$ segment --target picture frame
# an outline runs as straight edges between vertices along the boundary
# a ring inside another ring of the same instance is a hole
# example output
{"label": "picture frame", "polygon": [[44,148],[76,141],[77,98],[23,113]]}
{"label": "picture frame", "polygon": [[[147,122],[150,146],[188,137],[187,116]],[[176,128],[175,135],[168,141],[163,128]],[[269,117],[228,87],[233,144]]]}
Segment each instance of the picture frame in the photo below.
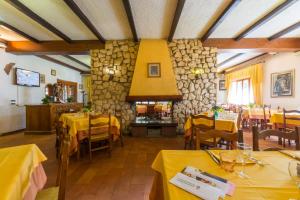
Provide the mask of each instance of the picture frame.
{"label": "picture frame", "polygon": [[51,70],[51,74],[52,76],[56,76],[56,70],[52,69]]}
{"label": "picture frame", "polygon": [[45,74],[40,74],[40,82],[41,84],[45,84]]}
{"label": "picture frame", "polygon": [[223,91],[226,90],[225,84],[225,80],[219,80],[219,91]]}
{"label": "picture frame", "polygon": [[160,63],[148,63],[147,70],[148,74],[148,78],[157,78],[161,77],[161,70]]}
{"label": "picture frame", "polygon": [[273,73],[271,75],[271,96],[272,98],[283,97],[290,97],[294,96],[295,84],[295,71],[294,69],[292,70],[285,71]]}

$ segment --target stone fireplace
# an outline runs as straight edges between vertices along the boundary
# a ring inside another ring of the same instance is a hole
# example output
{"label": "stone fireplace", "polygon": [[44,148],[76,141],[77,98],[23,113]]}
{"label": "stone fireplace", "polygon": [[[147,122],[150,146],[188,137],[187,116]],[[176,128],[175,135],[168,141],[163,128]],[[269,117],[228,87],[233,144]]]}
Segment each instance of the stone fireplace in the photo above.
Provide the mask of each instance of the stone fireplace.
{"label": "stone fireplace", "polygon": [[[127,40],[107,41],[104,49],[95,49],[91,51],[92,63],[92,67],[91,71],[93,92],[92,97],[93,104],[95,109],[101,112],[117,112],[121,114],[123,128],[127,130],[130,123],[136,119],[136,102],[151,101],[157,102],[162,101],[172,101],[173,114],[173,118],[178,124],[178,131],[182,131],[186,112],[195,113],[208,110],[216,103],[216,59],[217,49],[210,47],[202,47],[201,40],[174,40],[168,44],[169,55],[174,74],[176,87],[179,94],[175,95],[163,93],[156,95],[150,95],[145,99],[130,99],[130,90],[133,78],[133,74],[135,70],[137,54],[138,54],[139,44]],[[107,72],[107,66],[115,66],[115,73],[112,80]],[[197,76],[194,72],[196,68],[200,68],[203,72]],[[174,96],[178,99],[173,100],[169,98]],[[163,99],[159,98],[164,94],[166,95]],[[144,83],[140,81],[139,85]]]}

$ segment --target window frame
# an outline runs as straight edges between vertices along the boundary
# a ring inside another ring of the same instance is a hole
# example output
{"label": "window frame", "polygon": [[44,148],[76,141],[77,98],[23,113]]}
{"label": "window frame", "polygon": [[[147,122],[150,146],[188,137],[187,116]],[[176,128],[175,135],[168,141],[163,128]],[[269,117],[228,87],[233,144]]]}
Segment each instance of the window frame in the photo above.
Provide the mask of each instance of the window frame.
{"label": "window frame", "polygon": [[[250,99],[251,85],[250,78],[244,78],[242,79],[237,79],[232,81],[231,84],[235,82],[236,84],[236,89],[235,94],[239,93],[238,92],[238,82],[241,82],[242,84],[242,93],[243,95],[244,87],[244,81],[248,81],[248,87],[249,85],[248,90],[249,103],[250,103]],[[239,105],[243,105],[245,104],[241,104]],[[230,89],[231,91],[231,88]]]}

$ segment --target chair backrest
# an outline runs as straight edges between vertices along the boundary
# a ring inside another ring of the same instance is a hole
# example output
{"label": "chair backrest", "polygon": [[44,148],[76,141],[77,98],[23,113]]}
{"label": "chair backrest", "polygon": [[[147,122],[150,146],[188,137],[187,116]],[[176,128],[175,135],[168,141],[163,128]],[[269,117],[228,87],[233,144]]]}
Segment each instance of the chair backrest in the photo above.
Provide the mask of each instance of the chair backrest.
{"label": "chair backrest", "polygon": [[[215,117],[214,115],[211,117],[204,115],[200,114],[198,115],[191,115],[192,129],[196,128],[202,131],[206,131],[215,129]],[[206,123],[201,124],[203,123],[195,124],[197,123],[195,123],[196,119],[197,121],[201,121],[202,120],[208,122]],[[210,124],[212,125],[209,125]]]}
{"label": "chair backrest", "polygon": [[[111,114],[107,115],[99,114],[90,114],[89,117],[89,138],[90,138],[92,134],[99,134],[108,133],[110,136],[111,132]],[[106,118],[108,118],[108,120],[102,120]]]}
{"label": "chair backrest", "polygon": [[296,150],[300,150],[300,127],[295,127],[295,131],[288,133],[282,131],[276,130],[271,129],[263,130],[259,132],[257,126],[253,126],[252,128],[253,142],[253,149],[254,151],[258,151],[260,150],[259,145],[259,139],[262,139],[268,136],[276,136],[280,138],[290,139],[291,140],[295,140],[296,146]]}
{"label": "chair backrest", "polygon": [[64,200],[65,198],[65,194],[67,179],[67,174],[69,162],[69,157],[70,141],[70,137],[69,135],[65,137],[63,142],[62,149],[61,158],[58,160],[60,161],[58,171],[56,183],[57,186],[59,186],[59,191],[58,200]]}
{"label": "chair backrest", "polygon": [[263,105],[263,110],[264,118],[264,122],[266,122],[268,121],[266,120],[271,118],[271,105]]}
{"label": "chair backrest", "polygon": [[239,131],[241,129],[242,121],[243,108],[241,106],[239,109],[237,121],[237,127]]}
{"label": "chair backrest", "polygon": [[294,113],[300,114],[300,111],[298,110],[289,110],[283,109],[283,118],[284,122],[283,125],[284,131],[286,131],[287,125],[286,121],[289,120],[299,120],[300,122],[300,115],[299,117],[289,116],[285,114]]}

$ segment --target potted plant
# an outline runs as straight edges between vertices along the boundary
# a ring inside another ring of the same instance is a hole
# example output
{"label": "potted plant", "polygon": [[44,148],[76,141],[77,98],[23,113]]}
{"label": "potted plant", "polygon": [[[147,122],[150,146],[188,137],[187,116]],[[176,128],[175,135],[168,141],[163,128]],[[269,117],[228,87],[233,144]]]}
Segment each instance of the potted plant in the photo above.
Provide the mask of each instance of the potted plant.
{"label": "potted plant", "polygon": [[85,107],[82,109],[82,113],[83,112],[85,117],[87,117],[89,112],[91,111],[91,109],[87,107]]}
{"label": "potted plant", "polygon": [[50,96],[46,95],[41,101],[42,101],[42,104],[49,104],[51,99],[50,100]]}
{"label": "potted plant", "polygon": [[67,98],[67,102],[69,103],[73,102],[73,97],[72,96]]}
{"label": "potted plant", "polygon": [[211,110],[214,114],[215,118],[218,118],[219,112],[222,112],[223,110],[223,108],[219,106],[215,105],[216,106],[213,106]]}

